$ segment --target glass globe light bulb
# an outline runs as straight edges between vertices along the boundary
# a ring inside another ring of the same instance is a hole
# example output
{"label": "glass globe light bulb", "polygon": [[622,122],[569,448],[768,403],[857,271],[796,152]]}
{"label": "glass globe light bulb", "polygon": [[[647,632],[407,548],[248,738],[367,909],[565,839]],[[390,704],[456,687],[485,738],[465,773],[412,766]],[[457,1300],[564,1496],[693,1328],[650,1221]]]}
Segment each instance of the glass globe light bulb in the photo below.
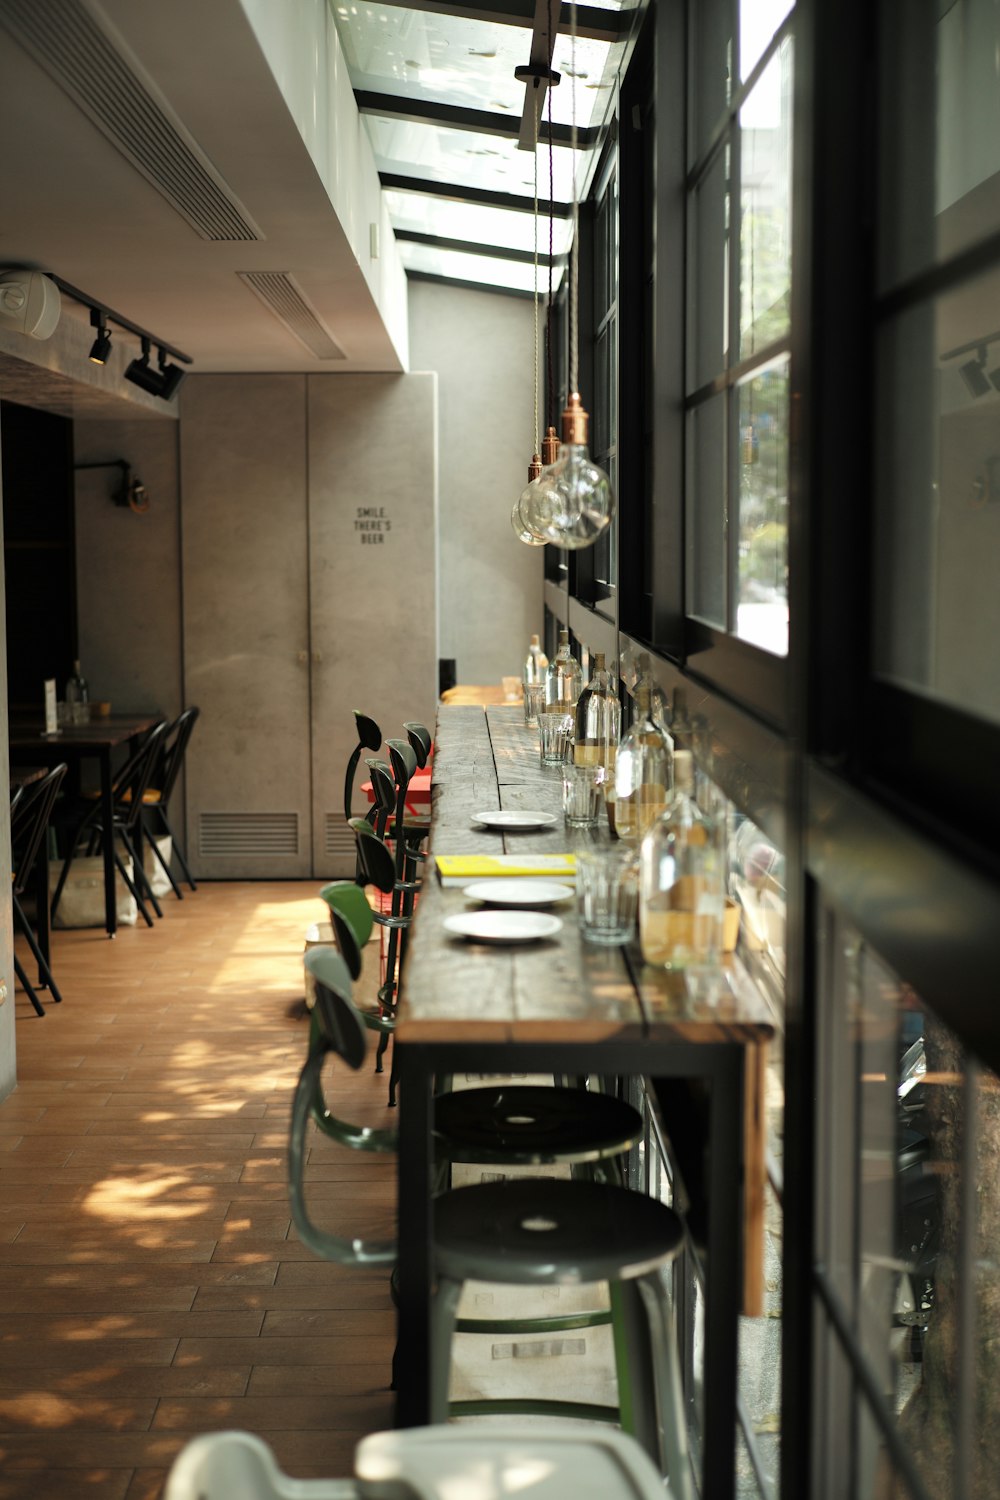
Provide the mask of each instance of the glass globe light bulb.
{"label": "glass globe light bulb", "polygon": [[542,474],[530,508],[522,511],[523,518],[533,530],[560,547],[576,550],[593,544],[612,519],[615,505],[614,495],[607,473],[590,459],[587,443],[587,414],[582,408],[579,394],[573,392],[563,415],[563,439],[556,462]]}
{"label": "glass globe light bulb", "polygon": [[534,492],[542,472],[541,458],[535,453],[529,466],[529,483],[513,506],[511,518],[512,528],[520,541],[530,546],[546,546],[547,538],[533,522],[531,509]]}
{"label": "glass globe light bulb", "polygon": [[529,546],[546,546],[546,538],[537,535],[529,529],[522,518],[521,507],[522,496],[514,504],[511,515],[512,529],[519,540]]}

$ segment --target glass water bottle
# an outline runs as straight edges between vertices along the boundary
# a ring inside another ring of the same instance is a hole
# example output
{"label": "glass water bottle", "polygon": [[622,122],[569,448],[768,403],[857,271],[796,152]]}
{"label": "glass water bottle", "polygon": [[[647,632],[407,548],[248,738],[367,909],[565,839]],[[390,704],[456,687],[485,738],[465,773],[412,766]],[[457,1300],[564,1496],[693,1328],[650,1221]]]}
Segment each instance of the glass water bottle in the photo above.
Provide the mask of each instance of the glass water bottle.
{"label": "glass water bottle", "polygon": [[628,843],[638,843],[647,830],[663,813],[673,784],[672,767],[672,746],[666,734],[651,718],[649,684],[641,681],[637,687],[635,719],[620,743],[616,759],[614,777],[615,799],[615,829],[618,837]]}
{"label": "glass water bottle", "polygon": [[550,708],[563,708],[568,712],[574,711],[582,689],[582,669],[570,650],[568,630],[560,629],[557,655],[548,667],[546,675],[546,706]]}
{"label": "glass water bottle", "polygon": [[75,660],[73,664],[73,672],[66,685],[67,716],[70,723],[78,724],[87,722],[89,718],[89,692],[87,683],[82,675],[80,660]]}
{"label": "glass water bottle", "polygon": [[522,672],[522,681],[525,686],[532,684],[544,684],[546,680],[546,674],[548,666],[548,658],[541,649],[539,634],[531,634],[529,648]]}
{"label": "glass water bottle", "polygon": [[615,763],[621,728],[621,707],[617,691],[611,675],[606,668],[604,652],[595,653],[593,675],[579,696],[576,708],[574,742],[574,759],[577,764],[604,766],[610,777]]}
{"label": "glass water bottle", "polygon": [[708,975],[719,970],[722,952],[725,897],[725,864],[720,826],[700,808],[694,799],[693,758],[688,750],[677,749],[674,755],[674,788],[663,814],[646,832],[641,844],[640,879],[640,941],[644,960],[649,964],[697,975]]}

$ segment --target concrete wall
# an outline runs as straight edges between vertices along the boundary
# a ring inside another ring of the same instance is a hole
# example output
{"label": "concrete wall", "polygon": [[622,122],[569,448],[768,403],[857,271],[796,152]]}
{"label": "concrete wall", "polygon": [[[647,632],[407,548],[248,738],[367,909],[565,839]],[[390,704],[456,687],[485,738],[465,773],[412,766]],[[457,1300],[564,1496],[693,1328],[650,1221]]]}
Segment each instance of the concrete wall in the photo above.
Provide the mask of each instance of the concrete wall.
{"label": "concrete wall", "polygon": [[[0,909],[0,1100],[14,1088],[16,1080],[16,1060],[11,888],[9,772],[8,758],[0,755]],[[7,734],[6,643],[6,612],[4,606],[4,559],[0,553],[0,732],[6,742]],[[2,485],[0,485],[0,517],[2,517]]]}
{"label": "concrete wall", "polygon": [[532,398],[533,308],[529,300],[415,281],[410,286],[410,348],[412,369],[438,371],[439,391],[440,494],[439,569],[440,656],[456,660],[458,682],[498,683],[503,675],[519,673],[531,633],[542,630],[543,548],[528,548],[514,537],[510,521],[511,508],[525,486],[534,438],[531,409]]}
{"label": "concrete wall", "polygon": [[193,375],[181,391],[181,423],[78,423],[77,459],[127,458],[150,492],[150,511],[142,516],[114,506],[110,498],[117,471],[82,471],[76,478],[81,659],[95,696],[121,709],[153,709],[170,716],[191,702],[203,710],[187,758],[187,784],[170,809],[195,873],[217,878],[353,874],[353,839],[343,825],[343,770],[355,742],[352,708],[361,707],[394,736],[410,718],[433,724],[437,677],[436,550],[436,379],[434,375]]}

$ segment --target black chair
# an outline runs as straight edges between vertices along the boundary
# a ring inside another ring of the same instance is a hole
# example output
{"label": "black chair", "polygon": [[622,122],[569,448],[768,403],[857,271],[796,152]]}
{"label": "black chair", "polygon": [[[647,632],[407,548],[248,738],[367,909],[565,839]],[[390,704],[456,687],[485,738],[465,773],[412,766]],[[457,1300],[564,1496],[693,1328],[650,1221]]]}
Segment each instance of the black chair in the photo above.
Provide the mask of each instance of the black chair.
{"label": "black chair", "polygon": [[[114,862],[117,870],[132,895],[147,926],[155,925],[145,904],[147,898],[160,918],[163,913],[143,868],[142,857],[143,840],[142,835],[143,798],[160,758],[162,741],[168,725],[164,722],[153,727],[142,743],[115,778],[112,789],[112,836],[115,841]],[[74,858],[81,853],[96,853],[103,841],[102,804],[92,800],[78,819],[68,841],[66,858],[51,902],[51,914],[55,915]],[[130,876],[118,848],[119,842],[132,862],[133,875]]]}
{"label": "black chair", "polygon": [[[47,901],[47,833],[53,809],[67,771],[66,764],[60,764],[48,772],[41,780],[14,791],[11,803],[11,840],[14,864],[12,891],[13,924],[26,939],[37,964],[40,987],[47,988],[56,1004],[63,1000],[53,975],[49,958],[26,916],[20,899],[37,873],[39,859],[45,858],[45,880],[38,883],[39,899],[43,909]],[[14,960],[15,972],[37,1014],[44,1017],[45,1011],[16,954]],[[48,929],[45,910],[40,908],[39,921]]]}
{"label": "black chair", "polygon": [[406,721],[403,726],[406,732],[408,741],[415,754],[417,766],[422,769],[426,767],[432,745],[432,738],[430,732],[425,725],[417,721]]}
{"label": "black chair", "polygon": [[358,738],[358,742],[349,759],[346,772],[344,794],[344,817],[349,823],[353,816],[353,795],[355,774],[362,752],[366,749],[374,753],[380,749],[382,741],[381,730],[374,720],[355,709],[354,714]]}
{"label": "black chair", "polygon": [[175,895],[182,900],[182,892],[156,842],[156,834],[170,836],[173,853],[191,890],[197,888],[168,817],[169,802],[184,760],[190,738],[200,713],[199,707],[191,707],[184,710],[164,731],[159,762],[152,774],[150,783],[143,795],[142,831],[144,838],[163,870]]}

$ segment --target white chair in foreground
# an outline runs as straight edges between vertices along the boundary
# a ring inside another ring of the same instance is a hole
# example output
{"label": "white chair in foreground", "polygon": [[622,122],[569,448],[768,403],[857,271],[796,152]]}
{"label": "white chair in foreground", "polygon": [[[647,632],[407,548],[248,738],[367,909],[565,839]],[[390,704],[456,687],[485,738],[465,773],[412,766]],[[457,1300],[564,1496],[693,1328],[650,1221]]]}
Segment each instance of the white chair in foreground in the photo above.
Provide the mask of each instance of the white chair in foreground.
{"label": "white chair in foreground", "polygon": [[613,1428],[599,1427],[584,1433],[578,1423],[538,1421],[529,1424],[480,1427],[470,1423],[376,1433],[362,1440],[355,1453],[355,1479],[293,1480],[280,1470],[268,1445],[246,1432],[229,1431],[197,1437],[184,1447],[168,1475],[163,1500],[333,1500],[446,1500],[460,1494],[464,1500],[501,1500],[515,1493],[519,1500],[669,1500],[670,1493],[647,1454],[635,1440]]}

